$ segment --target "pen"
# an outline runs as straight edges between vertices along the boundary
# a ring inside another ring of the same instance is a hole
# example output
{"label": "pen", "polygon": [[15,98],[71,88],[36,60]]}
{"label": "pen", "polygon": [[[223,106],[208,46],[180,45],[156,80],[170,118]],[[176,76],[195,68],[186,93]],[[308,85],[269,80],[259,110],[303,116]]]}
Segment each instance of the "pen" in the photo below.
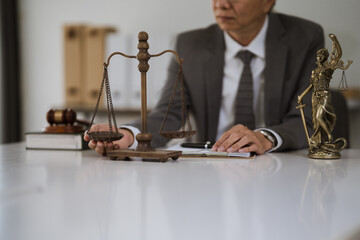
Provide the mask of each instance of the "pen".
{"label": "pen", "polygon": [[206,142],[190,143],[181,143],[180,147],[191,148],[198,148],[211,149],[213,145],[210,141],[208,141]]}

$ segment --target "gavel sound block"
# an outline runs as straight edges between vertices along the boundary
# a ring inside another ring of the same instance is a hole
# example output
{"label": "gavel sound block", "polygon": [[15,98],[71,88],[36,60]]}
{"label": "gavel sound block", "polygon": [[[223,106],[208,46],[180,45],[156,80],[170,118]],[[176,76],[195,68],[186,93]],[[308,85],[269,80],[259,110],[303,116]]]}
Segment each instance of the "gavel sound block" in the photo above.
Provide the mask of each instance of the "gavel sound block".
{"label": "gavel sound block", "polygon": [[85,131],[85,127],[89,126],[89,122],[76,119],[76,113],[73,109],[57,110],[52,109],[47,112],[46,117],[47,121],[50,125],[44,128],[42,132],[51,133],[70,133],[83,132]]}

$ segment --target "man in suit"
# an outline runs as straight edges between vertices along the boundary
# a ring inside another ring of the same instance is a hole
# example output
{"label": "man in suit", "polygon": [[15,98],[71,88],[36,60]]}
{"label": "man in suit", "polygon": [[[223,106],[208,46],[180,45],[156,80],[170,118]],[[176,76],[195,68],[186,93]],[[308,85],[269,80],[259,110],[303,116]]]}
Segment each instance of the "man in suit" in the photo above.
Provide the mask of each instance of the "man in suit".
{"label": "man in suit", "polygon": [[[258,154],[274,150],[278,151],[303,148],[307,146],[307,142],[300,113],[297,107],[297,96],[307,87],[310,76],[311,70],[315,68],[314,58],[317,50],[323,47],[324,43],[323,31],[319,25],[303,19],[270,12],[276,0],[212,0],[212,7],[217,23],[207,28],[188,32],[179,35],[177,39],[176,50],[184,60],[183,67],[187,108],[192,112],[196,123],[198,132],[197,136],[200,141],[216,141],[213,151],[244,152],[254,152]],[[249,127],[239,122],[234,122],[237,90],[241,73],[245,64],[237,57],[238,51],[249,51],[252,55],[250,63],[254,89],[254,103],[255,127]],[[177,63],[175,60],[170,64],[168,78],[161,97],[156,107],[148,116],[148,131],[153,134],[152,146],[157,147],[165,145],[167,140],[157,133],[168,106],[172,88],[177,74]],[[100,142],[89,141],[89,147],[101,154],[106,154],[106,150],[133,147],[137,144],[134,138],[140,127],[141,122],[137,121],[121,129],[125,137],[119,141],[105,145]],[[181,108],[180,104],[175,105],[169,112],[166,125],[173,131],[181,128]],[[307,125],[311,123],[311,113],[309,109],[305,113]],[[93,130],[105,129],[107,125],[95,125]],[[310,106],[311,99],[307,98],[303,102]],[[87,135],[84,140],[89,140]]]}

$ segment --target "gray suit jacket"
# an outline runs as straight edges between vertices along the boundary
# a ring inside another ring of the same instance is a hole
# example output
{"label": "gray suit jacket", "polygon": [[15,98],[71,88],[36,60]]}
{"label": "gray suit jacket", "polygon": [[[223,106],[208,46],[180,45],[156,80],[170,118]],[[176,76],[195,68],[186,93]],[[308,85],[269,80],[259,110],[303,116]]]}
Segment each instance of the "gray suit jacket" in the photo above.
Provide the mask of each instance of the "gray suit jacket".
{"label": "gray suit jacket", "polygon": [[[300,113],[297,107],[297,96],[308,86],[311,72],[315,67],[316,51],[324,46],[323,30],[320,26],[312,22],[302,19],[281,14],[269,13],[269,25],[266,37],[265,97],[265,121],[266,127],[275,131],[283,138],[284,142],[278,150],[306,148],[307,144],[306,137]],[[177,39],[176,50],[184,60],[183,64],[186,99],[187,106],[194,116],[198,132],[197,136],[199,141],[215,141],[217,130],[222,90],[225,45],[223,31],[216,25],[212,25],[208,28],[187,32],[179,35]],[[163,89],[162,95],[156,107],[148,116],[148,131],[153,134],[152,146],[157,147],[165,145],[168,140],[158,134],[159,128],[168,107],[168,103],[175,82],[177,71],[177,64],[175,60],[170,63],[167,82]],[[175,101],[169,113],[165,126],[165,130],[174,131],[181,128],[181,106],[180,101]],[[310,96],[306,96],[304,102],[307,106],[305,113],[309,131],[311,129],[311,103]],[[140,129],[140,121],[132,123]]]}

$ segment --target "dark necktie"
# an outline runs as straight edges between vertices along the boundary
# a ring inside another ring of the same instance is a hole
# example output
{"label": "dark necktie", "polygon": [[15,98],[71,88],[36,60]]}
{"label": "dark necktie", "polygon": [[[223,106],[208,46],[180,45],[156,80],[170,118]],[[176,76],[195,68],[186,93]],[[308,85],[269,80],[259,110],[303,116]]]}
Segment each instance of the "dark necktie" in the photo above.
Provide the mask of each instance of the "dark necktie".
{"label": "dark necktie", "polygon": [[254,56],[251,52],[247,51],[240,51],[237,55],[242,61],[244,65],[240,80],[239,86],[235,100],[235,124],[241,124],[246,126],[250,129],[255,129],[255,120],[253,106],[253,82],[251,70],[250,66],[250,62],[253,56]]}

